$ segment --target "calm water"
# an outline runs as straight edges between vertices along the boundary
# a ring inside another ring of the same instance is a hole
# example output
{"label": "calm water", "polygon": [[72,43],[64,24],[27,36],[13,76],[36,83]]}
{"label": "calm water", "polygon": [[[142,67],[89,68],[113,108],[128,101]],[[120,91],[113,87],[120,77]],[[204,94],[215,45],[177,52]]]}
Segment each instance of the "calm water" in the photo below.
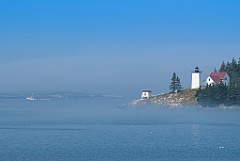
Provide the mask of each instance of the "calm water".
{"label": "calm water", "polygon": [[28,101],[24,99],[0,99],[0,160],[6,161],[49,160],[95,160],[99,161],[104,160],[143,160],[190,161],[194,160],[201,161],[217,161],[240,160],[240,110],[193,109],[163,109],[152,107],[131,107],[119,108],[118,105],[130,101],[123,98],[98,98],[92,97],[90,98],[49,100]]}

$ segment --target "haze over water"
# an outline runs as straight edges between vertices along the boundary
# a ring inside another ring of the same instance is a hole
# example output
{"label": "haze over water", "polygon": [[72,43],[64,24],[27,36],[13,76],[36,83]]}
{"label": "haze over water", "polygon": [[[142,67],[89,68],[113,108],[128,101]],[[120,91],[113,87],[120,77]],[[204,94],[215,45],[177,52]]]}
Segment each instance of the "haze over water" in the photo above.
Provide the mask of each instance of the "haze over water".
{"label": "haze over water", "polygon": [[240,130],[240,110],[206,109],[190,108],[170,109],[148,106],[129,106],[125,107],[119,106],[131,100],[123,97],[97,97],[89,97],[69,99],[43,100],[30,101],[23,99],[15,98],[1,99],[0,112],[0,123],[1,141],[0,151],[1,159],[5,161],[20,160],[116,160],[197,160],[201,161],[220,160],[239,160],[240,140],[239,136]]}

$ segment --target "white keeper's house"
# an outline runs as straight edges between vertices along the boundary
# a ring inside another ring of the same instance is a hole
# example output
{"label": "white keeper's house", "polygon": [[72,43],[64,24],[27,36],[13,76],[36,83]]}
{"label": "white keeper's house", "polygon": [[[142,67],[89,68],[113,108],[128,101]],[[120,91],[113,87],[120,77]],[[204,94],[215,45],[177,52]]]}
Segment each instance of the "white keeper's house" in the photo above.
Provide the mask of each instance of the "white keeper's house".
{"label": "white keeper's house", "polygon": [[221,83],[228,85],[229,85],[230,79],[229,74],[228,76],[227,72],[211,72],[213,73],[209,73],[211,74],[207,77],[206,82],[207,85],[211,85],[215,84],[223,82]]}

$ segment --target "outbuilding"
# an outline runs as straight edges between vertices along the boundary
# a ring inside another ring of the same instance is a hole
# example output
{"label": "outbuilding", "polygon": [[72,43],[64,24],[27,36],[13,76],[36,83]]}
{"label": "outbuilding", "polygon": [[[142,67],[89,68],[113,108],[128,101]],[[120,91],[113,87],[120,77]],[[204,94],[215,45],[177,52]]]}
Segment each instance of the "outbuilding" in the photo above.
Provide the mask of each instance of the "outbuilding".
{"label": "outbuilding", "polygon": [[151,96],[151,92],[153,91],[149,90],[143,90],[142,93],[141,98],[144,99],[149,99]]}

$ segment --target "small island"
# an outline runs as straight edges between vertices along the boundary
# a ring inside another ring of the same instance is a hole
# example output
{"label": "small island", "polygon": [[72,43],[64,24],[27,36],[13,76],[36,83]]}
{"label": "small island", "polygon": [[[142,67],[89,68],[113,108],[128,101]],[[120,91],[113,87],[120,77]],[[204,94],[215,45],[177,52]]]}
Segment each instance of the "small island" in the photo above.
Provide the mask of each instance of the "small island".
{"label": "small island", "polygon": [[226,65],[223,61],[219,70],[214,69],[206,79],[206,80],[202,81],[200,77],[201,72],[197,66],[192,74],[192,83],[191,88],[187,89],[182,89],[180,78],[174,73],[169,87],[171,92],[163,94],[151,95],[151,90],[145,90],[143,91],[141,99],[135,100],[129,104],[134,105],[148,105],[150,104],[162,107],[167,107],[171,108],[178,107],[207,107],[212,108],[210,107],[225,108],[240,108],[240,57],[238,62],[233,58],[231,62],[227,62]]}
{"label": "small island", "polygon": [[135,100],[130,104],[133,105],[144,105],[151,104],[164,107],[178,107],[195,106],[199,106],[197,101],[197,97],[195,96],[197,91],[196,89],[185,89],[177,93],[160,94],[152,96],[148,99],[143,98],[136,100]]}

